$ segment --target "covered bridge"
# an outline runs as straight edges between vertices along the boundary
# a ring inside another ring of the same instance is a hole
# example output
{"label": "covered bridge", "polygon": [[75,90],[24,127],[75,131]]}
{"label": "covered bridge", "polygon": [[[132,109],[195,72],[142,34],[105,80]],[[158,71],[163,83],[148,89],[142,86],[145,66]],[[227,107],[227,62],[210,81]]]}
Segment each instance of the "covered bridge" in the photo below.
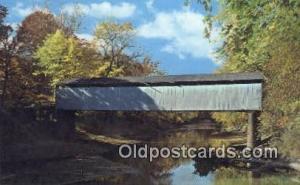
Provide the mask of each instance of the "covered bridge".
{"label": "covered bridge", "polygon": [[245,111],[249,112],[248,141],[253,144],[253,140],[255,132],[255,116],[254,112],[262,110],[262,90],[263,76],[259,73],[233,73],[231,74],[216,74],[184,75],[155,76],[143,77],[127,77],[105,78],[77,79],[68,81],[59,85],[56,91],[56,109],[64,111],[91,110],[128,111]]}
{"label": "covered bridge", "polygon": [[262,75],[259,73],[237,73],[235,74],[213,74],[191,75],[180,75],[160,76],[138,77],[99,78],[83,79],[76,79],[60,84],[56,92],[56,105],[58,109],[71,110],[92,110],[149,111],[153,110],[166,111],[238,111],[261,110],[262,92]]}

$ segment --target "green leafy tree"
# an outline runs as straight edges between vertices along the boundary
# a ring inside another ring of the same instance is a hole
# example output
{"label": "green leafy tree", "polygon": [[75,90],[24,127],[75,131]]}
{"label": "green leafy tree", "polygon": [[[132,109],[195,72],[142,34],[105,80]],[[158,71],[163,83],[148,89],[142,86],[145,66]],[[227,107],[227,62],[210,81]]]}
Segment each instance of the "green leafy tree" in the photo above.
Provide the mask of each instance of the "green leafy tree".
{"label": "green leafy tree", "polygon": [[146,75],[157,72],[157,64],[153,62],[150,57],[146,56],[139,58],[137,53],[126,54],[127,49],[131,48],[133,28],[129,23],[122,24],[102,22],[96,29],[94,42],[90,43],[88,41],[77,39],[76,37],[67,34],[61,30],[56,31],[54,34],[50,34],[38,49],[35,54],[35,57],[38,61],[38,65],[40,69],[36,70],[36,74],[43,74],[51,79],[51,86],[53,87],[64,80],[76,77],[92,77],[111,76],[130,75],[134,76],[139,75]]}
{"label": "green leafy tree", "polygon": [[[110,76],[131,75],[135,75],[147,68],[151,70],[146,72],[151,73],[154,69],[156,67],[154,63],[150,66],[152,63],[149,57],[144,57],[142,53],[137,50],[133,50],[137,47],[134,44],[135,32],[134,28],[131,23],[124,23],[120,24],[115,22],[110,21],[106,21],[99,24],[96,28],[94,34],[94,42],[97,49],[102,58],[105,63],[105,76]],[[134,69],[138,70],[136,69],[140,68],[140,71],[136,71],[136,74],[135,74]],[[141,65],[139,64],[141,57],[143,61]],[[145,73],[143,75],[147,74]]]}
{"label": "green leafy tree", "polygon": [[28,101],[36,104],[46,102],[52,97],[51,89],[48,84],[49,84],[50,79],[43,74],[33,75],[35,71],[39,71],[39,65],[37,65],[37,60],[33,58],[33,56],[39,46],[41,46],[48,35],[55,33],[59,29],[63,31],[67,35],[72,35],[75,30],[75,26],[79,26],[78,20],[76,14],[68,17],[61,14],[57,16],[54,15],[46,8],[35,11],[24,18],[16,32],[16,39],[19,45],[18,54],[22,59],[22,63],[26,64],[25,69],[24,79],[26,79],[27,84],[23,92],[27,94],[31,94]]}
{"label": "green leafy tree", "polygon": [[[296,0],[290,0],[286,1],[276,0],[274,1],[262,0],[238,1],[232,0],[224,0],[220,2],[220,11],[214,16],[210,16],[211,12],[208,13],[208,19],[210,23],[216,22],[221,28],[221,40],[223,44],[216,53],[224,62],[218,72],[233,72],[260,71],[265,75],[264,94],[263,111],[260,117],[264,133],[271,133],[278,132],[290,122],[299,116],[300,102],[299,104],[300,94],[300,60],[299,56],[300,50],[300,2]],[[238,119],[232,119],[232,114],[227,114],[227,116],[215,112],[214,117],[221,121],[232,120],[237,122],[242,120]],[[241,116],[234,115],[240,119]]]}
{"label": "green leafy tree", "polygon": [[41,47],[38,48],[35,54],[35,58],[38,60],[38,64],[41,69],[36,74],[42,73],[47,76],[51,78],[51,86],[53,87],[64,80],[77,77],[89,77],[95,75],[94,71],[98,71],[95,69],[96,59],[93,49],[89,47],[89,44],[82,43],[81,41],[71,36],[66,36],[62,30],[58,30],[53,34],[48,36]]}
{"label": "green leafy tree", "polygon": [[48,11],[43,10],[38,10],[33,12],[24,18],[16,31],[16,39],[19,45],[18,54],[22,61],[23,67],[25,72],[23,75],[24,79],[26,82],[26,86],[24,86],[22,92],[27,95],[27,101],[31,103],[35,103],[48,102],[49,97],[51,93],[49,88],[47,84],[49,84],[49,78],[46,78],[43,74],[37,75],[33,75],[34,71],[38,68],[37,61],[32,57],[38,47],[42,44],[47,35],[55,32],[60,26],[53,15]]}

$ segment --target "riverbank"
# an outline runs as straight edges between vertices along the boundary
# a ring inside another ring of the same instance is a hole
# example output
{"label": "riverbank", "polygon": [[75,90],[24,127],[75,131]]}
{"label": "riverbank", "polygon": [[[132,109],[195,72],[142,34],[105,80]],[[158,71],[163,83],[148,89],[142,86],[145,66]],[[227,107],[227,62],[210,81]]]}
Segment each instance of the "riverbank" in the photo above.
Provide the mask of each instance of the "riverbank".
{"label": "riverbank", "polygon": [[[157,124],[143,124],[140,126],[133,127],[133,123],[121,123],[105,124],[106,129],[99,132],[96,129],[92,132],[77,125],[76,130],[72,138],[64,138],[62,133],[58,133],[48,128],[55,127],[59,127],[54,123],[43,123],[35,123],[20,125],[15,125],[10,134],[14,134],[14,139],[1,144],[1,184],[46,184],[97,184],[97,183],[109,185],[126,184],[131,185],[154,184],[158,181],[154,179],[174,178],[169,173],[188,164],[194,164],[198,171],[206,170],[206,173],[214,173],[215,168],[208,161],[200,163],[191,159],[159,159],[151,163],[149,161],[141,159],[118,159],[118,146],[122,144],[150,143],[155,146],[173,146],[185,144],[193,146],[205,146],[214,145],[244,143],[246,139],[244,133],[236,132],[226,133],[214,132],[211,130],[206,130],[199,124],[171,124],[167,128],[166,124],[157,127]],[[148,131],[141,132],[141,129],[149,128]]]}

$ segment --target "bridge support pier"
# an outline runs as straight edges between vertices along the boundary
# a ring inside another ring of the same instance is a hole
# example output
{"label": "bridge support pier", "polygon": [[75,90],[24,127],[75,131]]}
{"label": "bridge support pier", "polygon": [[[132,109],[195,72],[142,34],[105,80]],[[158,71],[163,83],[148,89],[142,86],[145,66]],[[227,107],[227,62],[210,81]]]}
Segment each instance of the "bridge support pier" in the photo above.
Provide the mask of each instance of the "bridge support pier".
{"label": "bridge support pier", "polygon": [[56,115],[57,113],[57,120],[59,125],[61,136],[65,139],[70,139],[74,136],[75,132],[75,112],[77,111],[69,110],[57,110]]}
{"label": "bridge support pier", "polygon": [[257,112],[253,111],[254,112],[249,112],[248,115],[248,120],[247,137],[247,147],[252,148],[254,148],[256,146],[257,142],[257,134],[258,136],[257,129],[258,122],[257,117]]}

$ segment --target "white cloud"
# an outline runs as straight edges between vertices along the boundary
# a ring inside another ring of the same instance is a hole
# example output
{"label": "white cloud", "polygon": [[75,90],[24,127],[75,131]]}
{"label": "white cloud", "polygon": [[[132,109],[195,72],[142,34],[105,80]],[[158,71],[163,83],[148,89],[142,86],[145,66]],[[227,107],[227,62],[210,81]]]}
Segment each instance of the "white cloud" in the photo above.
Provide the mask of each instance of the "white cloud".
{"label": "white cloud", "polygon": [[153,6],[154,2],[154,0],[148,0],[145,4],[147,9],[151,12],[155,12],[156,11]]}
{"label": "white cloud", "polygon": [[213,46],[209,42],[204,36],[203,32],[204,26],[203,19],[203,15],[192,11],[188,9],[187,10],[168,12],[158,12],[155,16],[153,21],[144,24],[138,27],[138,35],[145,38],[152,39],[161,39],[167,41],[167,44],[161,48],[161,52],[162,51],[170,53],[175,54],[181,59],[183,59],[187,56],[191,56],[195,58],[200,58],[204,57],[208,58],[212,58]]}
{"label": "white cloud", "polygon": [[83,33],[76,33],[76,36],[81,39],[84,39],[90,41],[94,38],[93,37],[91,34]]}
{"label": "white cloud", "polygon": [[18,2],[15,7],[12,8],[12,9],[16,14],[17,15],[23,17],[25,17],[35,11],[41,8],[37,6],[30,7],[26,7],[23,3],[19,2]]}
{"label": "white cloud", "polygon": [[13,30],[17,30],[18,26],[19,26],[18,23],[12,22],[13,23],[9,23],[7,24],[11,26]]}
{"label": "white cloud", "polygon": [[[135,13],[136,7],[134,4],[123,2],[119,4],[114,5],[109,2],[104,1],[106,2],[97,3],[85,4],[78,3],[80,4],[76,4],[84,14],[89,16],[99,18],[112,17],[120,19],[130,17]],[[71,14],[74,10],[74,4],[67,4],[63,6],[62,11]]]}

